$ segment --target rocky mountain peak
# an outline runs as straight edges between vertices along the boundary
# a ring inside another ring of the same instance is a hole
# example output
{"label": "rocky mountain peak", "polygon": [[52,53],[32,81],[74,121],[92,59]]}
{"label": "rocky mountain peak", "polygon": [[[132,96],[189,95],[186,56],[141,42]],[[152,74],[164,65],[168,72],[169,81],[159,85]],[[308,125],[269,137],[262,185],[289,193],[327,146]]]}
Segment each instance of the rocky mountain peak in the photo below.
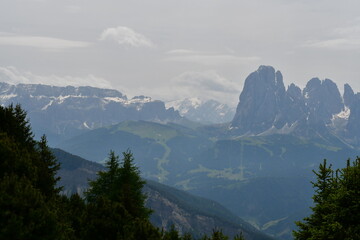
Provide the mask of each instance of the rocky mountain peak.
{"label": "rocky mountain peak", "polygon": [[288,96],[293,100],[299,100],[303,99],[302,96],[302,90],[297,86],[293,83],[291,83],[288,88],[286,92],[287,96]]}
{"label": "rocky mountain peak", "polygon": [[317,94],[321,89],[321,80],[318,78],[312,78],[307,82],[306,86],[303,91],[303,94],[306,99],[311,98],[314,96],[318,95]]}
{"label": "rocky mountain peak", "polygon": [[250,74],[245,81],[245,85],[244,90],[245,90],[247,84],[250,87],[265,86],[271,89],[275,90],[275,89],[279,92],[285,92],[285,87],[283,81],[283,77],[280,71],[275,71],[275,70],[272,66],[268,66],[262,65],[258,68],[258,70]]}
{"label": "rocky mountain peak", "polygon": [[280,72],[269,66],[260,66],[257,71],[253,72],[246,78],[243,90],[240,95],[240,101],[237,107],[236,113],[231,124],[232,129],[238,134],[256,135],[260,134],[287,133],[299,134],[303,136],[309,136],[325,134],[344,134],[348,132],[351,139],[355,133],[360,136],[360,130],[355,129],[360,115],[360,111],[356,107],[360,101],[360,94],[355,94],[349,85],[345,85],[344,97],[342,97],[336,84],[330,79],[321,80],[318,78],[313,78],[307,82],[306,87],[302,90],[294,84],[290,84],[286,91],[284,85],[282,76]]}
{"label": "rocky mountain peak", "polygon": [[283,94],[281,95],[285,94],[285,86],[283,82],[283,77],[281,72],[280,71],[276,71],[275,78],[275,84],[278,94]]}
{"label": "rocky mountain peak", "polygon": [[355,100],[355,95],[353,90],[349,84],[345,84],[344,87],[344,93],[343,97],[345,106],[346,106],[350,107],[353,103]]}
{"label": "rocky mountain peak", "polygon": [[249,131],[256,133],[258,133],[272,127],[275,119],[279,111],[279,105],[283,100],[285,92],[285,88],[282,75],[278,70],[276,73],[274,68],[270,66],[260,66],[257,71],[252,73],[246,78],[243,90],[240,96],[240,101],[237,107],[236,113],[231,126],[238,128],[241,132],[245,133]]}
{"label": "rocky mountain peak", "polygon": [[326,79],[322,81],[317,78],[312,78],[307,84],[303,92],[305,99],[307,105],[309,109],[310,123],[318,124],[323,123],[329,123],[333,115],[338,113],[342,111],[343,107],[343,103],[341,95],[339,90],[336,84],[330,79]]}

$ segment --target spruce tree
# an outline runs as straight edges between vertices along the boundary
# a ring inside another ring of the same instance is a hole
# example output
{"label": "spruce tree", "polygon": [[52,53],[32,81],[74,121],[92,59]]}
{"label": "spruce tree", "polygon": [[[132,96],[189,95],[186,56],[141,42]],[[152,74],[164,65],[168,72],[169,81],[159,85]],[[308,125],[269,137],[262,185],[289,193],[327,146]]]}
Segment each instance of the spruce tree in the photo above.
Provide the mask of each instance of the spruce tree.
{"label": "spruce tree", "polygon": [[145,181],[141,178],[139,169],[136,165],[135,167],[133,155],[131,151],[127,150],[126,152],[123,152],[123,157],[121,165],[119,171],[119,186],[121,190],[120,193],[120,201],[131,216],[138,218],[142,218],[147,219],[150,215],[151,211],[147,208],[145,206],[146,195],[142,191],[143,186],[145,185]]}
{"label": "spruce tree", "polygon": [[60,193],[62,187],[57,187],[57,183],[61,178],[56,176],[57,171],[60,169],[60,165],[57,161],[55,157],[49,148],[47,144],[47,140],[45,135],[42,135],[41,140],[37,143],[38,161],[38,166],[40,173],[38,183],[39,187],[48,198],[56,196]]}
{"label": "spruce tree", "polygon": [[334,239],[360,239],[360,226],[358,222],[360,218],[360,160],[358,157],[351,166],[348,160],[347,167],[335,171],[331,169],[331,165],[327,166],[325,159],[323,164],[320,164],[318,172],[314,171],[318,181],[312,183],[315,190],[315,195],[313,196],[314,204],[311,215],[296,223],[299,229],[293,233],[296,240]]}
{"label": "spruce tree", "polygon": [[313,197],[314,205],[311,209],[312,209],[312,214],[308,217],[304,218],[304,222],[296,222],[296,224],[299,228],[299,231],[294,232],[295,239],[300,239],[298,240],[307,239],[333,239],[332,220],[332,214],[334,206],[333,202],[329,200],[334,189],[335,185],[336,178],[334,178],[334,172],[331,165],[327,166],[327,162],[325,159],[321,165],[320,163],[318,172],[313,170],[313,172],[316,176],[317,180],[311,183],[315,189],[315,193]]}
{"label": "spruce tree", "polygon": [[120,203],[128,213],[128,214],[134,218],[141,218],[148,219],[151,211],[145,207],[145,202],[146,196],[142,193],[142,189],[145,183],[145,181],[141,179],[140,172],[134,163],[134,158],[130,150],[123,152],[123,158],[121,164],[119,161],[119,157],[111,150],[106,165],[107,171],[100,171],[96,180],[89,182],[89,190],[85,193],[86,199],[90,202],[94,202],[100,198],[105,198],[111,201]]}
{"label": "spruce tree", "polygon": [[98,176],[96,180],[89,182],[89,189],[85,193],[86,198],[88,202],[94,202],[100,198],[106,198],[112,201],[120,202],[120,192],[121,188],[119,186],[119,176],[120,172],[119,165],[119,157],[115,155],[114,151],[110,151],[108,159],[105,164],[107,171],[101,171],[97,173]]}
{"label": "spruce tree", "polygon": [[124,239],[128,240],[135,239],[143,239],[156,240],[161,238],[160,232],[149,221],[149,215],[151,211],[145,207],[145,200],[146,196],[141,192],[145,182],[141,179],[139,170],[134,164],[134,159],[131,152],[127,151],[123,153],[123,158],[121,162],[114,152],[110,151],[109,157],[106,163],[106,171],[100,171],[96,180],[89,182],[89,189],[85,193],[85,197],[88,203],[87,207],[85,220],[87,224],[85,228],[85,239],[100,239]]}
{"label": "spruce tree", "polygon": [[63,231],[59,224],[57,199],[58,197],[59,189],[55,187],[58,179],[55,175],[59,167],[53,156],[47,146],[45,137],[39,142],[34,140],[30,125],[26,118],[26,112],[18,105],[14,108],[11,104],[8,108],[0,106],[0,207],[0,239],[61,239]]}
{"label": "spruce tree", "polygon": [[336,210],[334,213],[334,217],[341,227],[341,228],[338,232],[339,239],[349,240],[352,239],[360,239],[360,226],[359,222],[360,218],[360,158],[358,157],[351,165],[349,160],[346,168],[342,168],[340,176],[338,182],[338,191],[334,195],[333,199],[336,206]]}

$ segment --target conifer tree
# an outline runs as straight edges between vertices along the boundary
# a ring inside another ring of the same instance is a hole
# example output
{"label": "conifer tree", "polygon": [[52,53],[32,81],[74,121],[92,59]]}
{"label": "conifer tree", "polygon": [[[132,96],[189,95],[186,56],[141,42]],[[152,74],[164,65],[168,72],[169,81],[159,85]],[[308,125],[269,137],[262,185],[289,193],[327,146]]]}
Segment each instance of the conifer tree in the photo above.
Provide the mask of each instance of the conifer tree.
{"label": "conifer tree", "polygon": [[15,141],[20,144],[24,147],[31,149],[33,148],[36,142],[33,138],[33,134],[29,123],[26,117],[26,112],[22,109],[20,105],[16,105],[14,108],[12,104],[7,107],[0,106],[0,132],[6,133],[10,137]]}
{"label": "conifer tree", "polygon": [[335,186],[334,182],[336,181],[334,177],[334,172],[331,165],[327,166],[327,162],[325,159],[321,165],[320,163],[318,172],[313,171],[317,178],[316,182],[312,182],[312,184],[315,189],[315,195],[313,196],[314,206],[310,208],[312,209],[312,214],[308,217],[304,218],[304,222],[296,222],[296,224],[301,230],[294,232],[295,239],[332,239],[333,233],[331,222],[331,214],[334,207],[333,202],[329,201],[329,199],[333,191]]}
{"label": "conifer tree", "polygon": [[85,220],[88,223],[84,230],[86,239],[99,239],[100,235],[102,239],[122,239],[126,240],[137,239],[146,239],[153,240],[161,239],[161,233],[149,221],[150,210],[145,207],[145,195],[141,192],[145,182],[141,179],[139,170],[134,164],[134,159],[131,152],[127,151],[123,153],[123,158],[121,162],[114,152],[110,151],[109,157],[106,163],[107,170],[99,172],[96,180],[88,182],[90,186],[85,195],[88,202]]}
{"label": "conifer tree", "polygon": [[150,215],[151,211],[147,208],[145,206],[146,195],[142,191],[145,181],[141,179],[139,168],[135,166],[132,152],[129,150],[125,151],[127,152],[123,152],[123,157],[120,169],[119,170],[119,185],[121,190],[120,193],[120,201],[131,216],[138,218],[142,218],[147,219]]}
{"label": "conifer tree", "polygon": [[360,158],[358,157],[351,165],[349,160],[347,166],[341,170],[341,174],[338,181],[338,189],[333,198],[336,206],[336,210],[334,214],[334,217],[341,227],[340,231],[338,233],[339,238],[346,240],[355,239],[360,239],[360,226],[359,222],[360,218]]}
{"label": "conifer tree", "polygon": [[115,155],[114,151],[110,151],[108,159],[105,164],[107,171],[101,171],[97,173],[98,176],[96,180],[89,182],[89,188],[85,195],[88,202],[93,202],[100,198],[106,198],[112,201],[120,201],[120,189],[119,184],[117,184],[119,176],[119,157]]}
{"label": "conifer tree", "polygon": [[145,183],[145,181],[141,179],[140,173],[138,169],[134,164],[134,158],[130,150],[123,152],[123,158],[121,163],[119,163],[119,159],[112,150],[110,151],[109,158],[106,164],[107,171],[102,171],[98,173],[98,178],[94,181],[89,181],[90,188],[85,194],[86,198],[89,202],[93,202],[100,198],[105,198],[111,201],[120,203],[128,213],[128,214],[134,218],[141,218],[148,219],[151,211],[145,207],[145,202],[146,196],[142,193],[142,189]]}
{"label": "conifer tree", "polygon": [[8,108],[0,106],[0,207],[0,239],[61,239],[62,235],[62,230],[58,222],[57,214],[58,210],[57,201],[59,189],[55,188],[58,179],[55,175],[58,169],[58,165],[47,146],[45,137],[38,144],[33,138],[30,125],[26,118],[26,112],[18,105],[14,108],[11,104]]}
{"label": "conifer tree", "polygon": [[49,148],[47,144],[47,140],[45,135],[43,135],[40,140],[37,144],[38,156],[38,161],[39,159],[38,166],[39,170],[41,173],[39,176],[39,187],[47,197],[52,197],[57,196],[60,192],[62,188],[61,187],[57,187],[57,183],[61,178],[56,176],[57,171],[60,169],[60,165],[57,161],[55,157]]}
{"label": "conifer tree", "polygon": [[331,169],[331,165],[327,167],[325,159],[323,164],[320,164],[318,172],[314,172],[318,180],[312,183],[315,190],[315,195],[313,196],[314,204],[311,215],[296,223],[299,229],[293,233],[296,240],[334,239],[360,239],[360,226],[358,223],[360,217],[360,160],[358,157],[351,166],[348,161],[347,167],[335,171]]}

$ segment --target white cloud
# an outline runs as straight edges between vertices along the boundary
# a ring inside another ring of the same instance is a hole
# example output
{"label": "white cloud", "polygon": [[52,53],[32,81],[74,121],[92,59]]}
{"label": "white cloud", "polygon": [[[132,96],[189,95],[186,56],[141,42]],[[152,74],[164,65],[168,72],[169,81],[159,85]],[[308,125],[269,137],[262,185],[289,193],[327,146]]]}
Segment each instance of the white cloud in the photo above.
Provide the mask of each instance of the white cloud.
{"label": "white cloud", "polygon": [[102,41],[107,40],[112,40],[117,42],[118,44],[127,46],[136,47],[153,47],[154,45],[150,40],[143,35],[134,31],[133,29],[127,27],[121,26],[117,26],[119,27],[109,28],[105,29],[102,33],[100,37],[101,42]]}
{"label": "white cloud", "polygon": [[339,28],[335,28],[332,32],[330,37],[328,39],[322,40],[313,41],[309,41],[303,46],[307,47],[318,48],[323,48],[335,50],[353,50],[360,49],[360,23],[357,23],[352,25]]}
{"label": "white cloud", "polygon": [[319,41],[311,41],[305,44],[305,47],[319,48],[323,48],[337,50],[351,50],[360,49],[360,38],[358,39],[336,38],[338,39],[334,39]]}
{"label": "white cloud", "polygon": [[112,88],[110,83],[106,80],[95,76],[90,74],[87,76],[80,77],[76,76],[69,76],[47,75],[37,75],[30,72],[23,72],[12,66],[7,67],[0,67],[0,82],[6,82],[10,84],[17,84],[21,83],[28,84],[41,84],[57,86],[69,86],[67,85],[76,86],[90,86],[102,88]]}
{"label": "white cloud", "polygon": [[247,64],[250,62],[258,61],[262,58],[256,56],[242,57],[230,54],[218,53],[214,53],[198,52],[190,50],[182,49],[175,49],[165,53],[169,56],[165,58],[165,61],[182,62],[195,63],[209,66],[224,65],[243,64]]}
{"label": "white cloud", "polygon": [[61,50],[71,48],[80,48],[87,47],[92,44],[88,42],[78,41],[74,41],[56,38],[47,37],[39,36],[33,36],[17,35],[9,33],[0,33],[0,45],[17,46],[31,47],[43,49],[48,50]]}

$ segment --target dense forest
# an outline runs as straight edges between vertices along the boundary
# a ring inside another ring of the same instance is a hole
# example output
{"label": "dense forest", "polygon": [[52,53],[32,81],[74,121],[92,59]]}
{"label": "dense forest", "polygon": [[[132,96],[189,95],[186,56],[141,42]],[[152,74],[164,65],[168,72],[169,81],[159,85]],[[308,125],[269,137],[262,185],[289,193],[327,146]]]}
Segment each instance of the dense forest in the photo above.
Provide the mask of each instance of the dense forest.
{"label": "dense forest", "polygon": [[[157,228],[151,224],[149,218],[152,211],[145,207],[146,196],[142,190],[145,182],[140,176],[140,172],[134,163],[134,157],[130,150],[124,151],[121,159],[111,150],[106,165],[106,170],[98,172],[98,178],[89,182],[89,188],[82,197],[76,194],[69,196],[61,194],[62,187],[57,187],[59,179],[56,174],[61,167],[47,145],[47,141],[44,135],[39,142],[34,139],[30,125],[26,117],[26,113],[18,105],[5,107],[0,107],[0,239],[72,239],[76,240],[85,239],[152,239],[156,240],[193,239],[190,234],[181,234],[173,227],[167,231]],[[360,239],[360,227],[358,223],[360,216],[360,157],[353,162],[348,161],[346,168],[334,170],[324,161],[314,173],[317,179],[312,183],[316,193],[313,197],[314,203],[311,215],[302,221],[297,222],[298,230],[294,232],[295,239]],[[214,229],[211,236],[203,235],[202,240],[229,239],[218,229]],[[238,240],[245,239],[240,232],[234,239]]]}

